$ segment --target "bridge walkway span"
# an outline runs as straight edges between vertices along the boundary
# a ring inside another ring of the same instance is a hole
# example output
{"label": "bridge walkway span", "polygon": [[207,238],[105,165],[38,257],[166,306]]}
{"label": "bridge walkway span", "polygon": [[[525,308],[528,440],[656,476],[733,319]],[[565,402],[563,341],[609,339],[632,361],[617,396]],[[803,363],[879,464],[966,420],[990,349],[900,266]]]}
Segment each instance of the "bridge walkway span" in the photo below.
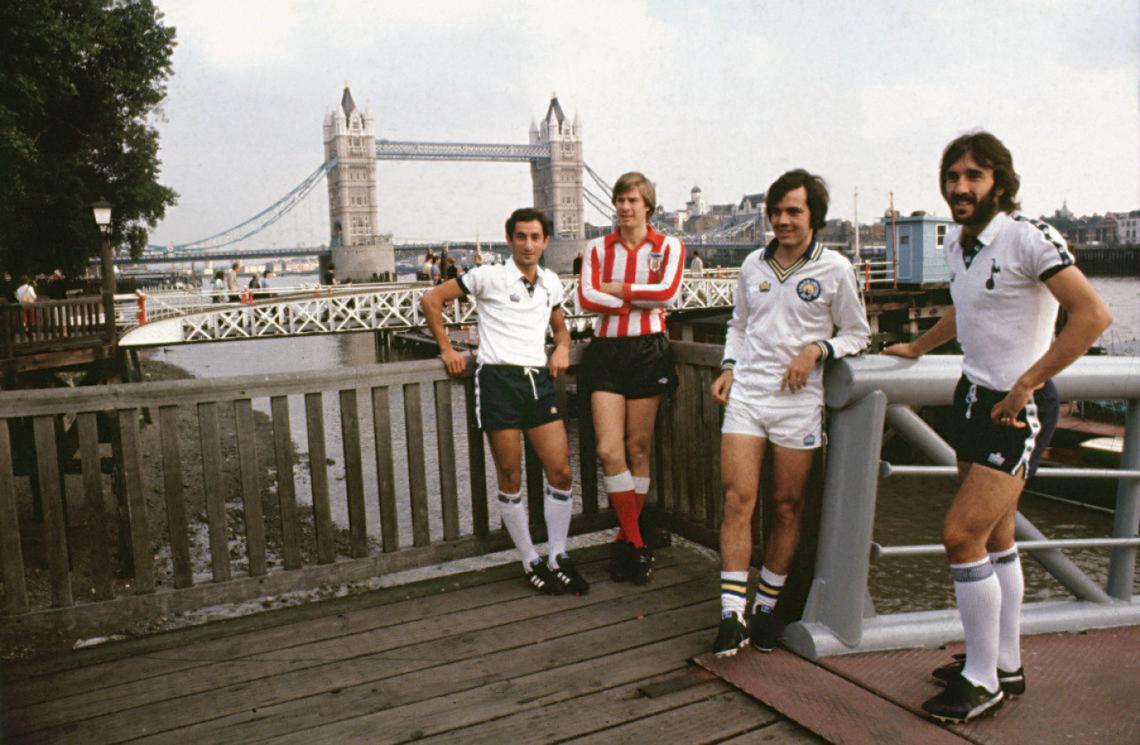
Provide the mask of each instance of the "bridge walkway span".
{"label": "bridge walkway span", "polygon": [[[394,284],[356,290],[320,288],[294,296],[281,296],[248,304],[229,304],[217,309],[211,306],[188,306],[180,315],[154,320],[128,329],[121,338],[118,346],[130,348],[296,336],[374,331],[398,331],[427,326],[419,305],[421,296],[431,288],[427,284]],[[736,282],[734,275],[687,277],[683,280],[678,300],[670,312],[733,307]],[[581,329],[589,323],[592,316],[577,307],[577,279],[562,278],[565,301],[561,307],[571,325]],[[476,303],[456,301],[443,310],[445,325],[467,325],[476,323]]]}

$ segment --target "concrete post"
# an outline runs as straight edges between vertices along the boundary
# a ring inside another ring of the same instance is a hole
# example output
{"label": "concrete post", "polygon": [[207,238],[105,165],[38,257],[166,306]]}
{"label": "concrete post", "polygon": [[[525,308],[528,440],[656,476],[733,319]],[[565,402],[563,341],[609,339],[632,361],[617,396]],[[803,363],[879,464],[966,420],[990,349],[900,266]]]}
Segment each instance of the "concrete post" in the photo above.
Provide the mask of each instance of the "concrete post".
{"label": "concrete post", "polygon": [[887,401],[885,393],[875,391],[847,407],[829,412],[829,440],[816,569],[802,621],[790,625],[785,632],[785,642],[797,652],[813,656],[805,649],[811,646],[809,625],[821,624],[845,644],[852,647],[859,645],[862,633],[878,477],[878,466]]}
{"label": "concrete post", "polygon": [[[1140,531],[1140,479],[1121,479],[1118,486],[1113,533],[1113,537],[1133,537]],[[1132,596],[1133,577],[1135,569],[1136,547],[1126,547],[1112,550],[1107,587],[1110,596],[1119,600],[1130,601]],[[1140,470],[1140,400],[1134,399],[1128,402],[1124,443],[1120,465],[1121,470]]]}

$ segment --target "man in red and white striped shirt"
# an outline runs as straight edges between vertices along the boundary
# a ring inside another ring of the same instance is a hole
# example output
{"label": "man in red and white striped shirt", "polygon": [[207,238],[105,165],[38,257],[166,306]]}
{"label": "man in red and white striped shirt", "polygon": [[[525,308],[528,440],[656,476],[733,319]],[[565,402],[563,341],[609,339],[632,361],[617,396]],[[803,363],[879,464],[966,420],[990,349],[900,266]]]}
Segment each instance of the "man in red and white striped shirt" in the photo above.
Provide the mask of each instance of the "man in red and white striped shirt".
{"label": "man in red and white striped shirt", "polygon": [[654,186],[642,173],[633,172],[622,175],[614,186],[612,200],[619,218],[619,228],[609,235],[592,240],[585,249],[578,290],[580,308],[598,314],[594,324],[594,337],[583,358],[581,379],[590,392],[598,455],[604,470],[606,491],[620,524],[610,572],[615,581],[647,582],[651,572],[652,556],[641,535],[638,520],[649,486],[649,455],[656,413],[663,395],[676,387],[677,380],[665,331],[665,310],[679,294],[684,264],[684,245],[677,238],[656,233],[647,223],[656,206]]}

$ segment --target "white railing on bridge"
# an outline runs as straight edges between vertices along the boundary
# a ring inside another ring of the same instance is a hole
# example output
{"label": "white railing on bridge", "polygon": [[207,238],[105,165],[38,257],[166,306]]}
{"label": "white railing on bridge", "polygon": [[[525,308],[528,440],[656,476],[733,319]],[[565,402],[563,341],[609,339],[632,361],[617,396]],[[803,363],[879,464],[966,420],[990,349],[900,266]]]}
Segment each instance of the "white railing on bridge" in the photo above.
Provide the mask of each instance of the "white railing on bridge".
{"label": "white railing on bridge", "polygon": [[[419,306],[420,297],[431,288],[427,283],[397,283],[372,287],[364,285],[321,287],[288,295],[283,294],[268,301],[257,299],[251,304],[229,303],[220,308],[213,304],[197,305],[193,312],[178,314],[180,309],[171,295],[155,311],[177,315],[151,320],[148,312],[147,323],[130,328],[120,340],[120,346],[135,347],[333,333],[411,329],[426,325]],[[702,276],[685,277],[674,310],[690,310],[708,308],[729,308],[733,307],[736,279],[732,276]],[[591,315],[578,309],[576,277],[563,277],[564,299],[561,307],[573,326],[583,329]],[[475,324],[475,303],[457,301],[444,308],[444,322],[448,325]]]}

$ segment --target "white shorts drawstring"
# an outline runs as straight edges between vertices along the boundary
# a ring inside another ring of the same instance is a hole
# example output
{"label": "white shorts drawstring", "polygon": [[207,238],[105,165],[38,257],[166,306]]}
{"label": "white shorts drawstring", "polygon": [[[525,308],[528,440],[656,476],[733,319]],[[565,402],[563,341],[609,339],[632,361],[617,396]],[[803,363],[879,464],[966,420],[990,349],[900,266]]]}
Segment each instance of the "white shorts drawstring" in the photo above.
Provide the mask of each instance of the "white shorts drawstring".
{"label": "white shorts drawstring", "polygon": [[523,367],[523,372],[527,377],[530,382],[532,389],[532,393],[535,400],[539,400],[539,396],[537,392],[536,384],[533,376],[536,374],[541,372],[539,368],[529,367]]}

